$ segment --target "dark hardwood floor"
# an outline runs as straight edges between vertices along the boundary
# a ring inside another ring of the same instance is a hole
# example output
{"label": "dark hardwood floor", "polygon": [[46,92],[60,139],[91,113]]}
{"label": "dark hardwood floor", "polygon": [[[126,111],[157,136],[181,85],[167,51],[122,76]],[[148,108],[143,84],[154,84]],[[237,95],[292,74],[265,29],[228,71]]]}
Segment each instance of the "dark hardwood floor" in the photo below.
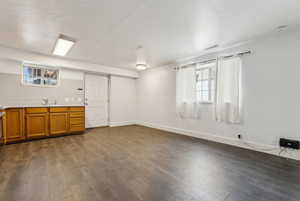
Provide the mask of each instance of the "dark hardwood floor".
{"label": "dark hardwood floor", "polygon": [[0,148],[0,201],[300,201],[300,163],[295,161],[225,145],[206,141],[139,126],[127,126],[112,128],[101,128],[89,130],[86,134],[42,140],[4,146]]}

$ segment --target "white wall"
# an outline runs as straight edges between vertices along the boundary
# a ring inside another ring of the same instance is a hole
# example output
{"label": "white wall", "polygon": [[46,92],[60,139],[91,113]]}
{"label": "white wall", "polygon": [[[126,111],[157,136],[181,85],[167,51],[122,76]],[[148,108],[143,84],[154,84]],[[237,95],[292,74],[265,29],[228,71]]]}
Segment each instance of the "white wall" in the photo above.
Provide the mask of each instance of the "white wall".
{"label": "white wall", "polygon": [[111,76],[111,84],[110,89],[111,87],[110,96],[110,125],[113,126],[119,126],[126,125],[135,124],[137,119],[136,112],[137,107],[136,92],[136,79],[129,78],[116,76]]}
{"label": "white wall", "polygon": [[[300,31],[289,33],[283,33],[267,38],[262,39],[234,49],[227,51],[228,53],[246,50],[251,50],[253,54],[243,57],[244,97],[244,122],[240,125],[230,125],[223,123],[218,123],[213,120],[213,105],[203,105],[201,120],[184,120],[176,117],[175,104],[175,72],[173,67],[160,67],[147,70],[141,73],[138,82],[138,116],[140,124],[184,134],[250,148],[236,138],[237,134],[242,134],[245,141],[250,142],[257,150],[264,151],[260,148],[278,148],[278,141],[280,137],[290,138],[300,140],[300,126],[299,119],[300,109],[299,105],[300,101],[300,86],[299,82],[300,68],[299,56],[300,40]],[[295,158],[300,160],[300,155],[298,151],[286,153],[287,157]],[[277,154],[280,149],[277,149],[269,153]]]}
{"label": "white wall", "polygon": [[1,93],[0,100],[0,105],[5,106],[32,105],[40,105],[43,98],[48,98],[51,104],[53,104],[55,100],[59,104],[63,105],[66,104],[83,104],[84,98],[84,91],[76,90],[79,88],[84,88],[84,73],[80,71],[71,70],[63,69],[60,70],[60,82],[59,86],[55,87],[38,87],[34,86],[22,85],[21,81],[22,79],[22,63],[15,61],[2,59],[0,62],[0,89]]}
{"label": "white wall", "polygon": [[[0,83],[1,94],[0,99],[0,105],[19,105],[40,104],[43,98],[49,98],[51,103],[55,100],[60,104],[82,104],[84,97],[84,91],[77,91],[76,88],[84,88],[84,72],[100,74],[124,76],[127,77],[134,78],[138,77],[138,73],[127,69],[123,69],[77,61],[70,60],[68,59],[44,55],[26,51],[0,46],[0,74],[1,78]],[[21,85],[22,63],[23,61],[27,61],[44,64],[57,66],[61,68],[60,75],[62,85],[56,88],[51,88],[33,87]]]}
{"label": "white wall", "polygon": [[[83,104],[84,96],[84,91],[77,91],[76,88],[84,88],[84,72],[65,68],[60,69],[61,86],[55,88],[26,86],[21,84],[22,67],[22,63],[17,61],[6,59],[0,59],[0,89],[1,93],[0,100],[0,106],[32,105],[37,105],[41,104],[43,98],[49,98],[51,104],[56,100],[58,104],[64,105],[73,104]],[[110,114],[110,126],[117,126],[135,124],[137,119],[136,112],[137,103],[136,96],[136,79],[127,77],[115,76],[111,75]]]}
{"label": "white wall", "polygon": [[135,78],[138,77],[138,73],[136,71],[125,69],[118,68],[107,66],[96,64],[84,62],[71,60],[66,58],[53,56],[48,56],[40,54],[27,51],[19,50],[17,49],[0,46],[0,60],[10,60],[18,62],[28,61],[31,62],[44,64],[57,66],[73,70],[79,70],[93,73],[99,73],[116,75],[123,76],[131,77]]}
{"label": "white wall", "polygon": [[[6,59],[0,59],[0,73],[13,74],[17,74],[21,75],[22,73],[22,62]],[[79,80],[83,80],[84,78],[84,72],[79,70],[69,69],[65,68],[61,68],[63,69],[60,69],[60,77],[64,79],[70,79]]]}

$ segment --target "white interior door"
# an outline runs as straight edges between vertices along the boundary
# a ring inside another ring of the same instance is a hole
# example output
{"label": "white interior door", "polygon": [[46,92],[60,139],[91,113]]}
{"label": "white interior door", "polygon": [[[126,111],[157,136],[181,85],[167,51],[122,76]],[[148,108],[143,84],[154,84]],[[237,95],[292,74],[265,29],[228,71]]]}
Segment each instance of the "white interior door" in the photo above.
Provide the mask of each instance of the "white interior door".
{"label": "white interior door", "polygon": [[106,76],[94,75],[90,74],[86,74],[85,77],[85,92],[86,114],[86,128],[91,128],[96,127],[107,126],[108,124],[108,77]]}

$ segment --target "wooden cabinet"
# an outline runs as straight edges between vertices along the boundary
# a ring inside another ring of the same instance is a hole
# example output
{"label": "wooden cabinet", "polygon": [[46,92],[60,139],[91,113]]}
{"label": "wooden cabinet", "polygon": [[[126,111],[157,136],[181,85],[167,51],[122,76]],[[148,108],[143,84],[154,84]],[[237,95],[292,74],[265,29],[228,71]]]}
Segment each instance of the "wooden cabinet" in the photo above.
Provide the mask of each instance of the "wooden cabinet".
{"label": "wooden cabinet", "polygon": [[6,110],[5,119],[6,124],[4,132],[5,142],[14,142],[21,141],[25,139],[24,124],[24,109],[14,108],[10,109],[8,109]]}
{"label": "wooden cabinet", "polygon": [[27,114],[31,114],[34,113],[32,114],[43,113],[48,113],[48,108],[44,107],[37,107],[35,108],[26,108],[25,110]]}
{"label": "wooden cabinet", "polygon": [[67,133],[69,132],[69,123],[68,125],[69,116],[67,112],[60,112],[56,113],[50,113],[50,135],[55,135]]}
{"label": "wooden cabinet", "polygon": [[48,136],[48,127],[49,123],[48,122],[48,118],[49,114],[43,110],[39,111],[37,110],[34,112],[39,112],[43,111],[45,113],[27,113],[26,116],[26,130],[27,138],[31,139],[34,138],[39,138]]}
{"label": "wooden cabinet", "polygon": [[84,112],[85,111],[85,107],[70,107],[69,111],[72,112]]}
{"label": "wooden cabinet", "polygon": [[79,132],[85,131],[85,107],[36,107],[30,108],[13,108],[5,110],[6,115],[2,117],[3,125],[4,143],[16,142],[21,141],[27,139],[44,138],[50,136]]}
{"label": "wooden cabinet", "polygon": [[0,144],[1,146],[4,142],[4,133],[6,128],[5,127],[6,122],[5,117],[5,111],[1,109],[0,110]]}
{"label": "wooden cabinet", "polygon": [[69,122],[70,132],[81,132],[85,130],[85,112],[84,107],[71,107],[70,110],[70,114],[69,112],[70,117]]}

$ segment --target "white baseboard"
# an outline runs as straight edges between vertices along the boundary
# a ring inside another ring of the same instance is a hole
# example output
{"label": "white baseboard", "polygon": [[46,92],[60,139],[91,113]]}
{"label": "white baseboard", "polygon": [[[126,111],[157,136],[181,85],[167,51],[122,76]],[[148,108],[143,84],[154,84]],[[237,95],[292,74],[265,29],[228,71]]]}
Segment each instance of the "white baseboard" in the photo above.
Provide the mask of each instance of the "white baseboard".
{"label": "white baseboard", "polygon": [[[225,137],[215,135],[208,133],[203,133],[196,131],[188,130],[172,127],[161,125],[155,123],[143,122],[139,122],[136,124],[148,127],[162,130],[170,132],[177,134],[185,135],[189,136],[203,139],[220,143],[226,144],[243,148],[257,151],[279,156],[280,149],[279,146],[275,146],[246,141],[242,141],[242,140]],[[280,156],[283,157],[289,158],[291,159],[300,160],[300,152],[298,151],[294,151],[290,150],[287,152],[283,152]]]}
{"label": "white baseboard", "polygon": [[136,123],[136,121],[124,121],[122,122],[110,122],[109,126],[111,127],[126,126],[131,125],[135,125]]}

